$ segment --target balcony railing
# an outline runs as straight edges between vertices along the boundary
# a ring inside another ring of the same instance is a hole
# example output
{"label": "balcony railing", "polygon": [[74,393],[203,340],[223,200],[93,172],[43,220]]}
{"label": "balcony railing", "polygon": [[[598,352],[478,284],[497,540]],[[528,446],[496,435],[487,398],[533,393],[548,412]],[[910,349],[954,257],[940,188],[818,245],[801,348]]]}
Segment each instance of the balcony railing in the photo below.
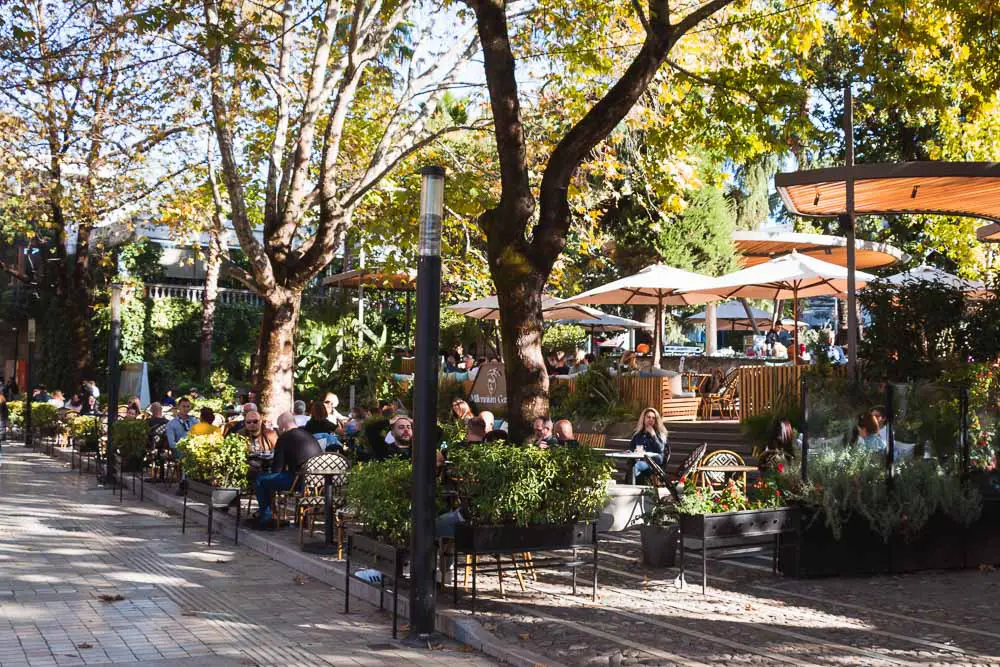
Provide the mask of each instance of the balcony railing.
{"label": "balcony railing", "polygon": [[[154,284],[147,283],[145,287],[147,296],[153,299],[177,298],[201,304],[204,292],[204,286],[188,285]],[[245,304],[262,305],[262,299],[252,291],[243,289],[219,288],[218,293],[218,304]],[[319,302],[327,301],[330,296],[320,293],[311,293],[307,292],[304,296],[304,301]]]}

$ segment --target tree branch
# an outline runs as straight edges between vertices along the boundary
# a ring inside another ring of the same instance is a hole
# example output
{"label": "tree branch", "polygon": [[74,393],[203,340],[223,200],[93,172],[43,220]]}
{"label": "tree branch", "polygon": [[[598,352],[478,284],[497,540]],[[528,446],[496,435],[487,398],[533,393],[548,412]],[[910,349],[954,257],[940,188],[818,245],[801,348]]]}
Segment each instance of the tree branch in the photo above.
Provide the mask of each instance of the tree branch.
{"label": "tree branch", "polygon": [[16,268],[9,265],[0,259],[0,271],[28,285],[35,285],[36,283],[26,274]]}
{"label": "tree branch", "polygon": [[664,62],[672,69],[684,76],[690,79],[711,87],[723,90],[744,94],[760,106],[764,106],[768,103],[759,97],[756,93],[748,89],[718,81],[709,78],[695,73],[688,70],[669,59]]}

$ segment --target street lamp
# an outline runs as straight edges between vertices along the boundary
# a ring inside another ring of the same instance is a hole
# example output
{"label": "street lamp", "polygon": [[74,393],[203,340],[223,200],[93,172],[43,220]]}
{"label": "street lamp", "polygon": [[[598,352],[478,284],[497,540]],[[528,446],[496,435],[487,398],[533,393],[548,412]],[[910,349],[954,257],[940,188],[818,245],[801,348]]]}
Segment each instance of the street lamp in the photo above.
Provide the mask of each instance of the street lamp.
{"label": "street lamp", "polygon": [[410,611],[411,617],[411,636],[424,637],[434,632],[436,599],[435,578],[435,514],[436,458],[437,445],[436,422],[438,387],[438,357],[440,313],[441,260],[440,255],[445,169],[438,166],[427,166],[420,170],[422,178],[416,303],[417,319],[415,348],[416,358],[414,393],[414,443],[412,456],[413,474]]}
{"label": "street lamp", "polygon": [[32,413],[31,409],[32,405],[32,366],[33,346],[36,341],[36,322],[34,318],[27,319],[27,342],[26,379],[27,386],[25,390],[26,402],[25,407],[25,444],[28,448],[33,446],[32,439]]}
{"label": "street lamp", "polygon": [[112,479],[114,452],[112,438],[113,425],[117,418],[118,397],[119,389],[118,384],[119,344],[121,332],[121,294],[122,286],[116,283],[111,285],[110,308],[110,329],[108,345],[108,400],[107,421],[106,462],[105,481]]}

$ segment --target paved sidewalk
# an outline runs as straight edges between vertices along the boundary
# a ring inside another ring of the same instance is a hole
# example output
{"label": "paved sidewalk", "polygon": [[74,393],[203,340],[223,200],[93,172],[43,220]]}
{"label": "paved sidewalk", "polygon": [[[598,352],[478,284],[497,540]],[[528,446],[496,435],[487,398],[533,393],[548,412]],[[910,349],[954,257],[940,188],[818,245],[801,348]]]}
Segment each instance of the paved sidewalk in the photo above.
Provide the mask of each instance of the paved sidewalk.
{"label": "paved sidewalk", "polygon": [[438,644],[430,649],[416,649],[392,640],[388,615],[354,599],[350,615],[342,614],[343,594],[247,548],[234,546],[227,540],[208,549],[201,529],[181,535],[178,522],[154,506],[128,500],[122,506],[109,490],[97,489],[93,475],[80,476],[67,465],[21,447],[5,444],[0,472],[0,497],[5,511],[0,515],[0,666],[109,664],[222,665],[489,665],[495,662],[456,644]]}

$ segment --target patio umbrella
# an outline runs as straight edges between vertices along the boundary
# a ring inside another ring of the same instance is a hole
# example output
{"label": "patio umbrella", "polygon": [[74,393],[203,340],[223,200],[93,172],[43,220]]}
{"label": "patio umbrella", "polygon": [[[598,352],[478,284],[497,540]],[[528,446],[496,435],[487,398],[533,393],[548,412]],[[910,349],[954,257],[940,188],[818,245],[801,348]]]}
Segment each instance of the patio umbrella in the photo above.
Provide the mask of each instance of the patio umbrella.
{"label": "patio umbrella", "polygon": [[565,303],[595,304],[646,305],[657,305],[656,324],[654,328],[654,350],[653,367],[659,367],[662,347],[662,322],[664,305],[692,305],[717,300],[718,296],[701,294],[682,294],[681,290],[699,291],[696,288],[708,283],[711,279],[703,275],[659,264],[646,267],[636,274],[612,282],[567,299]]}
{"label": "patio umbrella", "polygon": [[[564,300],[546,295],[542,300],[542,311],[544,320],[596,320],[599,316],[592,314],[600,312],[575,304],[567,304]],[[471,318],[483,320],[499,320],[499,306],[498,299],[495,295],[480,299],[452,305],[450,309]]]}
{"label": "patio umbrella", "polygon": [[554,320],[559,323],[580,326],[594,332],[619,331],[623,330],[645,328],[653,328],[650,324],[606,313],[600,310],[581,305],[579,307],[585,312],[591,314],[595,319],[576,319]]}
{"label": "patio umbrella", "polygon": [[922,264],[922,265],[894,275],[880,279],[883,282],[900,286],[908,283],[924,281],[941,284],[968,294],[975,298],[981,298],[991,293],[983,280],[967,280],[933,266]]}
{"label": "patio umbrella", "polygon": [[[825,295],[845,295],[847,287],[847,268],[793,252],[782,257],[711,280],[708,285],[690,290],[705,295],[713,294],[727,298],[739,297],[746,298],[791,299],[795,305],[794,312],[798,312],[798,298]],[[858,270],[855,274],[858,289],[877,278],[872,275]],[[795,353],[793,357],[798,362],[798,327],[794,327]]]}
{"label": "patio umbrella", "polygon": [[[731,331],[753,329],[743,304],[738,301],[729,301],[718,305],[716,320],[729,322]],[[759,327],[770,326],[772,315],[766,311],[751,307],[750,312]],[[704,324],[707,316],[707,309],[684,318],[689,322],[695,324]]]}

